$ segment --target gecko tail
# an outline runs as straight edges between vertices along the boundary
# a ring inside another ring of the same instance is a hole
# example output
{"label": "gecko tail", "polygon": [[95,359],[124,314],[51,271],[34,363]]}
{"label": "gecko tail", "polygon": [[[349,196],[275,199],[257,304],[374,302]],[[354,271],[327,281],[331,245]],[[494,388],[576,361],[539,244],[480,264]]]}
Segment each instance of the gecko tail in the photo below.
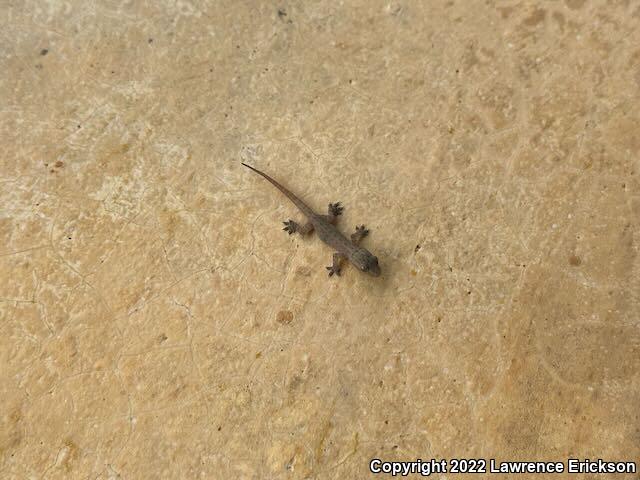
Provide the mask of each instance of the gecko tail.
{"label": "gecko tail", "polygon": [[243,162],[241,162],[242,165],[250,169],[267,180],[279,190],[304,214],[308,217],[312,217],[313,212],[304,202],[274,179],[268,175],[253,167]]}
{"label": "gecko tail", "polygon": [[276,187],[281,188],[281,186],[272,178],[268,175],[261,171],[243,162],[241,162],[242,165],[248,168],[256,173],[261,176],[265,178],[271,183],[275,185]]}

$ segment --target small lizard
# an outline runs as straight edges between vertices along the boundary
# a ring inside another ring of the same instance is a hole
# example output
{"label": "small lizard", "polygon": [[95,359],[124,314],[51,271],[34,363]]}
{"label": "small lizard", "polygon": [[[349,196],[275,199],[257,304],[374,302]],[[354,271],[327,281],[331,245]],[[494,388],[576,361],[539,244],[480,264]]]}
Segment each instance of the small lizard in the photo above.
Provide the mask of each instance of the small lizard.
{"label": "small lizard", "polygon": [[321,215],[316,213],[299,198],[268,175],[246,164],[241,164],[252,170],[266,179],[285,195],[307,218],[307,224],[301,225],[291,220],[282,223],[286,226],[282,229],[290,234],[297,232],[304,235],[315,230],[322,241],[337,251],[333,255],[333,262],[331,266],[326,267],[329,272],[329,276],[340,275],[342,262],[347,259],[360,270],[374,276],[379,276],[381,272],[377,258],[367,250],[359,246],[360,241],[370,232],[363,225],[357,226],[355,232],[351,236],[349,241],[335,226],[338,216],[342,214],[343,208],[339,202],[328,204],[328,215]]}

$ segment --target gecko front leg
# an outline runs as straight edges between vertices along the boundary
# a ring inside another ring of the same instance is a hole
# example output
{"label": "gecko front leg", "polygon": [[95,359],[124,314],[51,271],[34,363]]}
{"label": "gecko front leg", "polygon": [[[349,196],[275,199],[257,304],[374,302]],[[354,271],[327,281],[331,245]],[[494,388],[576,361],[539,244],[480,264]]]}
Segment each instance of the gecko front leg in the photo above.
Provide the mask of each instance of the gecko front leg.
{"label": "gecko front leg", "polygon": [[353,244],[358,245],[362,239],[368,235],[369,231],[364,225],[359,225],[361,226],[356,226],[356,230],[351,236],[351,240]]}
{"label": "gecko front leg", "polygon": [[308,221],[305,225],[301,225],[292,220],[289,220],[282,223],[286,226],[282,229],[290,234],[290,235],[296,232],[300,233],[301,235],[305,235],[313,231],[314,227],[312,223]]}
{"label": "gecko front leg", "polygon": [[328,275],[331,276],[334,274],[338,276],[340,276],[341,269],[341,265],[343,261],[346,257],[342,254],[337,252],[333,254],[333,265],[329,266],[326,267],[329,272]]}

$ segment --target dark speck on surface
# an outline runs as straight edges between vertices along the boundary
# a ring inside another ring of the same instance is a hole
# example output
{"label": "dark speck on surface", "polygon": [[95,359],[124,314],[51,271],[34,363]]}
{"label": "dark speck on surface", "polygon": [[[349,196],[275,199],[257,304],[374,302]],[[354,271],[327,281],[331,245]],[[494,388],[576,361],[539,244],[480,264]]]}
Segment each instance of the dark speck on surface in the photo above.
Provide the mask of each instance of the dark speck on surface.
{"label": "dark speck on surface", "polygon": [[277,12],[278,15],[281,19],[287,15],[286,11],[282,8],[279,8]]}
{"label": "dark speck on surface", "polygon": [[44,56],[48,54],[49,50],[45,48],[40,51],[40,55]]}
{"label": "dark speck on surface", "polygon": [[154,39],[153,41],[153,38],[149,38],[148,41],[149,44],[153,43]]}
{"label": "dark speck on surface", "polygon": [[290,324],[293,320],[294,316],[292,312],[287,310],[279,311],[276,317],[276,321],[281,324],[286,325]]}

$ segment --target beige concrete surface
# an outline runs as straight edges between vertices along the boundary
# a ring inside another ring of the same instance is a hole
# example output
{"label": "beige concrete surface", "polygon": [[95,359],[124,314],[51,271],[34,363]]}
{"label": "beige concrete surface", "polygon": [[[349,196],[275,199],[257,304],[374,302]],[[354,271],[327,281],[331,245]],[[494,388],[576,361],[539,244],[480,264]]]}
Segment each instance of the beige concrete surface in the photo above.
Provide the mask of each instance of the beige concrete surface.
{"label": "beige concrete surface", "polygon": [[[469,458],[566,461],[567,457],[640,460],[640,273],[638,224],[640,200],[640,3],[634,0],[498,1],[154,1],[0,1],[0,477],[10,479],[204,478],[213,479],[367,479],[370,458],[397,460]],[[326,277],[332,252],[315,237],[286,236],[281,221],[301,216],[269,183],[239,165],[242,160],[275,176],[319,210],[340,199],[347,208],[339,223],[345,234],[362,222],[372,230],[364,245],[378,255],[384,274],[375,279],[346,266],[341,278]],[[614,478],[610,475],[562,475],[553,478]]]}

